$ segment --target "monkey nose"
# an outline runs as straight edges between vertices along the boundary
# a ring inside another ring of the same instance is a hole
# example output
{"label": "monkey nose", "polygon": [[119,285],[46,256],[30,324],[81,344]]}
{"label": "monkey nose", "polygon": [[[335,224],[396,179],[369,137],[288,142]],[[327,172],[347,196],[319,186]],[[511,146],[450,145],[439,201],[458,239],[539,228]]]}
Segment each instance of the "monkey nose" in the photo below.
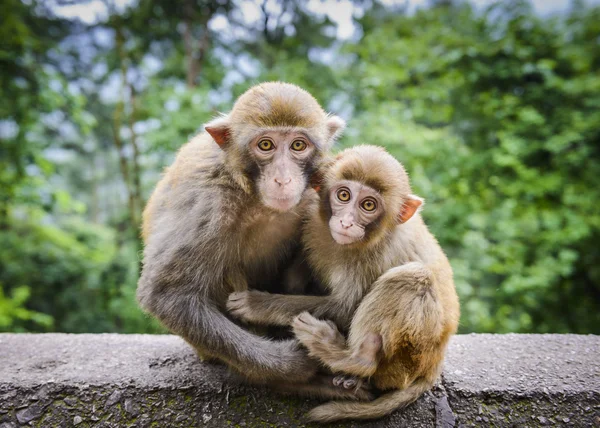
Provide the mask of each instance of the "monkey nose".
{"label": "monkey nose", "polygon": [[291,177],[290,177],[283,179],[275,178],[274,181],[280,186],[284,186],[288,184],[292,181]]}
{"label": "monkey nose", "polygon": [[340,221],[342,228],[347,229],[353,226],[353,222],[351,221],[348,223],[344,222],[343,218],[342,220],[341,218]]}

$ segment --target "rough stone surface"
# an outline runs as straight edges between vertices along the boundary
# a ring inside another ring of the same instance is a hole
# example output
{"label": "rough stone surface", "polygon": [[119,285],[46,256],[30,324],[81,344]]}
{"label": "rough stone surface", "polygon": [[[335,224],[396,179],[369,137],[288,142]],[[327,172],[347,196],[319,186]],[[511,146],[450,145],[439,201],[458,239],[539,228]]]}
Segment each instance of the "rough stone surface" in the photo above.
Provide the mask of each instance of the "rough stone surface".
{"label": "rough stone surface", "polygon": [[[224,367],[201,363],[185,341],[173,336],[125,335],[78,335],[56,334],[32,335],[0,334],[0,428],[12,428],[20,426],[59,427],[71,426],[84,427],[265,427],[306,426],[303,414],[317,403],[311,400],[283,397],[267,390],[240,385],[231,378]],[[340,424],[332,426],[397,427],[507,426],[514,427],[555,426],[600,427],[600,336],[554,335],[465,335],[452,338],[441,383],[411,406],[379,421]]]}

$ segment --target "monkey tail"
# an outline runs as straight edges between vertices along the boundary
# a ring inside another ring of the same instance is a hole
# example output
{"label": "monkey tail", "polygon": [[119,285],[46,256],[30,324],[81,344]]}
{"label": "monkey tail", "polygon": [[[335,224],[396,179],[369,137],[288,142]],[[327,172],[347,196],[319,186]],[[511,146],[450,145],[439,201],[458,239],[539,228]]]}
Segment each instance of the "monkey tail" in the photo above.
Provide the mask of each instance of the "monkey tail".
{"label": "monkey tail", "polygon": [[308,417],[311,421],[323,423],[331,422],[346,419],[374,419],[379,418],[391,413],[395,410],[406,406],[418,399],[421,395],[432,387],[434,383],[424,380],[420,380],[401,390],[395,390],[384,395],[370,402],[357,402],[335,401],[324,404],[313,409],[308,413]]}

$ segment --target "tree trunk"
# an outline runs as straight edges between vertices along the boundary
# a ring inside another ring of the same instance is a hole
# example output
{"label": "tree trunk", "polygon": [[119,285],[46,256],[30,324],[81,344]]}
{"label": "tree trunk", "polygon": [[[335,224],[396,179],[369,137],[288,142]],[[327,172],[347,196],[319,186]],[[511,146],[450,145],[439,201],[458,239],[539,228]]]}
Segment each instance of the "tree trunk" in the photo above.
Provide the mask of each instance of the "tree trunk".
{"label": "tree trunk", "polygon": [[193,29],[193,24],[196,13],[192,0],[187,0],[184,7],[184,23],[185,27],[183,36],[184,40],[186,63],[186,83],[189,88],[197,87],[197,79],[201,72],[204,60],[210,44],[210,33],[208,27],[208,23],[213,13],[206,7],[200,21],[203,30],[202,37],[197,42],[194,38]]}
{"label": "tree trunk", "polygon": [[143,209],[143,203],[141,187],[141,172],[139,164],[139,148],[137,139],[137,135],[134,129],[134,125],[137,117],[136,96],[134,87],[129,82],[131,111],[129,115],[129,127],[131,135],[131,143],[133,151],[132,162],[133,195],[135,203],[136,213],[136,223],[138,226],[140,222],[141,212]]}
{"label": "tree trunk", "polygon": [[122,121],[123,103],[121,101],[116,107],[113,118],[113,125],[114,141],[117,148],[119,159],[119,164],[122,177],[124,182],[127,195],[128,209],[128,213],[133,230],[137,230],[137,219],[135,202],[131,185],[128,162],[124,154],[124,145],[120,135],[120,132]]}
{"label": "tree trunk", "polygon": [[[129,217],[131,229],[135,232],[137,238],[139,234],[139,220],[141,208],[137,203],[136,198],[136,192],[134,182],[139,180],[139,170],[135,163],[133,167],[133,172],[131,171],[126,157],[124,151],[124,143],[121,137],[120,132],[123,121],[122,117],[125,112],[125,96],[127,85],[127,58],[124,49],[124,36],[121,28],[117,25],[116,32],[116,46],[120,61],[121,74],[122,80],[122,90],[123,100],[118,103],[114,113],[114,121],[113,125],[114,135],[114,140],[118,150],[121,173],[122,173],[127,193]],[[133,132],[133,127],[130,121],[131,132]],[[138,176],[132,178],[131,173]],[[137,157],[137,153],[134,153],[134,157]],[[134,135],[132,135],[132,142],[134,139]],[[133,150],[136,152],[137,148]]]}

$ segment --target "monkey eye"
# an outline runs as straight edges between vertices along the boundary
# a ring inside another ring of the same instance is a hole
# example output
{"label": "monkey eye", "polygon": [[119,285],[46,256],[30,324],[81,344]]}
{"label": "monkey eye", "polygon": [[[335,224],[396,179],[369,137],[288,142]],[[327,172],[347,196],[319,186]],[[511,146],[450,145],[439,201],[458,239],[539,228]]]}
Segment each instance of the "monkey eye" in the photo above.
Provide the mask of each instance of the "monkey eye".
{"label": "monkey eye", "polygon": [[292,150],[300,152],[300,151],[304,151],[307,147],[307,143],[301,140],[296,140],[292,142],[291,146]]}
{"label": "monkey eye", "polygon": [[370,212],[374,211],[377,207],[377,204],[375,200],[368,198],[366,199],[365,199],[361,202],[361,206],[365,211]]}
{"label": "monkey eye", "polygon": [[269,140],[265,139],[262,139],[258,144],[259,149],[263,151],[269,151],[273,149],[274,147],[273,142]]}
{"label": "monkey eye", "polygon": [[337,191],[336,195],[339,200],[343,202],[347,202],[350,200],[351,196],[351,195],[350,191],[346,188],[342,188]]}

